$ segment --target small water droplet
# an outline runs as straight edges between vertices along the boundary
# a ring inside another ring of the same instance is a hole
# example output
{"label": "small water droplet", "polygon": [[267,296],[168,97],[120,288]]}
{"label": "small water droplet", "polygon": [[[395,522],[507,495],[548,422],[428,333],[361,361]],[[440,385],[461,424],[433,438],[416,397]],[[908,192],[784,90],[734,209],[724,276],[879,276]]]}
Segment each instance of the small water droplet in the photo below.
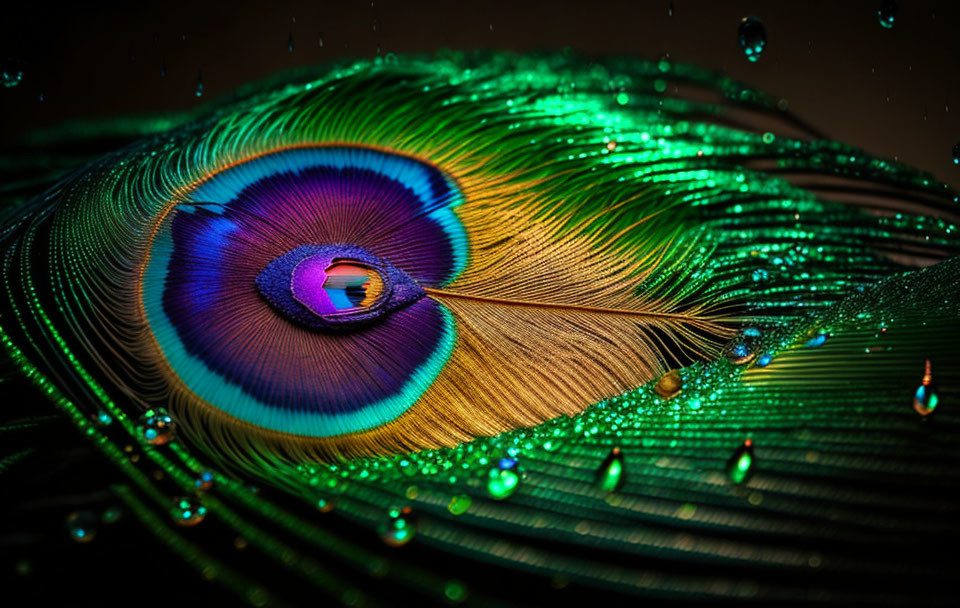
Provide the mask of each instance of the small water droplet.
{"label": "small water droplet", "polygon": [[324,41],[321,33],[319,36],[318,34],[318,46],[322,48],[324,45]]}
{"label": "small water droplet", "polygon": [[379,534],[384,543],[392,547],[400,547],[410,542],[416,534],[418,525],[418,520],[410,506],[402,508],[393,508],[388,511],[386,519],[379,527]]}
{"label": "small water droplet", "polygon": [[446,581],[444,588],[444,595],[453,603],[462,603],[467,597],[468,593],[466,587],[460,581],[454,580]]}
{"label": "small water droplet", "polygon": [[167,66],[165,58],[163,58],[161,62],[160,73],[160,75],[163,79],[167,74]]}
{"label": "small water droplet", "polygon": [[91,511],[81,511],[70,513],[66,518],[66,524],[70,537],[75,541],[81,543],[87,543],[91,541],[96,537],[97,531],[96,526],[97,522],[97,518]]}
{"label": "small water droplet", "polygon": [[202,491],[206,491],[212,488],[214,478],[212,473],[208,471],[203,471],[196,478],[194,483],[197,490]]}
{"label": "small water droplet", "polygon": [[597,486],[602,490],[608,492],[616,492],[622,484],[624,475],[624,460],[622,450],[618,447],[613,447],[605,459],[601,464],[597,472]]}
{"label": "small water droplet", "polygon": [[488,474],[487,489],[490,496],[496,500],[504,500],[513,494],[518,487],[520,479],[517,469],[517,461],[511,458],[502,458],[496,467],[490,469]]}
{"label": "small water droplet", "polygon": [[158,446],[167,444],[175,438],[176,424],[166,411],[162,408],[157,408],[146,411],[139,419],[139,426],[140,436],[142,440],[149,444]]}
{"label": "small water droplet", "polygon": [[756,355],[757,341],[761,337],[761,333],[757,328],[749,327],[741,331],[739,335],[726,347],[726,355],[733,363],[740,364],[744,364],[750,362]]}
{"label": "small water droplet", "polygon": [[288,51],[291,53],[295,52],[294,51],[294,37],[292,31],[289,33],[288,40]]}
{"label": "small water droplet", "polygon": [[450,513],[458,516],[466,512],[472,504],[472,500],[470,496],[465,494],[460,494],[452,497],[447,508]]}
{"label": "small water droplet", "polygon": [[929,360],[925,360],[925,369],[921,384],[914,393],[913,407],[920,415],[925,417],[933,413],[939,402],[938,391],[933,381],[931,364]]}
{"label": "small water droplet", "polygon": [[805,343],[805,347],[810,348],[816,348],[823,345],[826,341],[829,335],[825,333],[820,333],[815,336],[811,338]]}
{"label": "small water droplet", "polygon": [[738,42],[744,54],[749,61],[756,62],[760,57],[764,50],[766,43],[765,29],[761,21],[754,17],[745,17],[741,20],[738,30]]}
{"label": "small water droplet", "polygon": [[898,4],[893,0],[883,0],[880,7],[877,12],[878,21],[881,26],[886,29],[889,29],[893,27],[898,10]]}
{"label": "small water droplet", "polygon": [[317,499],[316,505],[318,509],[321,513],[328,513],[332,511],[335,507],[335,501],[331,498],[324,496]]}
{"label": "small water droplet", "polygon": [[674,4],[672,0],[668,3],[668,17],[670,17],[674,16]]}
{"label": "small water droplet", "polygon": [[190,496],[175,498],[171,511],[171,515],[177,524],[186,527],[194,526],[202,522],[205,518],[207,510],[198,498]]}
{"label": "small water droplet", "polygon": [[744,442],[734,453],[728,461],[726,467],[727,476],[733,483],[738,484],[745,482],[750,476],[753,470],[754,463],[753,446],[752,439],[747,438]]}
{"label": "small water droplet", "polygon": [[202,97],[204,89],[204,85],[202,79],[202,73],[198,71],[197,83],[195,90],[195,97]]}
{"label": "small water droplet", "polygon": [[10,58],[0,61],[0,81],[5,88],[12,88],[20,85],[24,76],[24,67],[21,61]]}
{"label": "small water droplet", "polygon": [[952,162],[956,165],[960,165],[960,141],[953,146],[952,151]]}

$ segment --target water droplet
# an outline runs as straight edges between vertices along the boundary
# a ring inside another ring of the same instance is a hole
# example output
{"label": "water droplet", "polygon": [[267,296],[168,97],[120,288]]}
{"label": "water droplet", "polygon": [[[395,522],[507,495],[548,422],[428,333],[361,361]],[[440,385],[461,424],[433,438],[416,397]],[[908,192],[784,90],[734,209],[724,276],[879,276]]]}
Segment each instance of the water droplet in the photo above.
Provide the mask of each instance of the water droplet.
{"label": "water droplet", "polygon": [[597,472],[597,486],[602,490],[608,492],[613,492],[617,491],[623,482],[624,464],[623,454],[619,447],[614,447],[600,466]]}
{"label": "water droplet", "polygon": [[662,376],[655,385],[654,389],[657,394],[664,399],[669,399],[680,393],[683,386],[683,382],[678,370],[671,370]]}
{"label": "water droplet", "polygon": [[416,534],[418,522],[417,518],[410,507],[404,507],[402,508],[393,508],[388,511],[386,520],[381,525],[379,529],[380,536],[384,543],[392,547],[400,547],[410,542]]}
{"label": "water droplet", "polygon": [[753,446],[752,439],[747,438],[744,442],[734,453],[729,460],[726,466],[727,477],[734,483],[739,484],[745,482],[752,473],[754,463]]}
{"label": "water droplet", "polygon": [[823,345],[826,341],[829,335],[825,333],[819,333],[819,334],[811,338],[806,342],[805,347],[810,348],[816,348]]}
{"label": "water droplet", "polygon": [[198,73],[197,82],[195,90],[195,97],[202,97],[204,89],[204,85],[202,79],[202,74],[199,70]]}
{"label": "water droplet", "polygon": [[324,41],[321,33],[319,36],[318,34],[318,46],[322,48],[324,45]]}
{"label": "water droplet", "polygon": [[472,504],[472,500],[470,496],[465,494],[460,494],[452,497],[447,508],[450,513],[458,516],[466,512]]}
{"label": "water droplet", "polygon": [[497,500],[504,500],[513,494],[519,484],[520,479],[517,470],[517,461],[511,458],[502,458],[498,465],[490,470],[488,476],[487,489],[491,497]]}
{"label": "water droplet", "polygon": [[883,0],[880,7],[877,12],[878,21],[881,26],[886,29],[889,29],[893,27],[898,10],[898,4],[893,0]]}
{"label": "water droplet", "polygon": [[445,584],[444,591],[447,598],[452,602],[459,603],[465,600],[467,596],[467,589],[460,581],[454,580],[450,580]]}
{"label": "water droplet", "polygon": [[668,3],[668,17],[670,17],[674,16],[674,5],[672,0]]}
{"label": "water droplet", "polygon": [[749,61],[756,62],[760,57],[764,50],[766,43],[765,29],[761,21],[754,17],[745,17],[741,20],[738,30],[738,38],[739,44],[744,54]]}
{"label": "water droplet", "polygon": [[18,86],[22,82],[24,75],[24,70],[22,62],[15,59],[8,58],[0,62],[0,80],[5,88],[10,88]]}
{"label": "water droplet", "polygon": [[194,526],[202,522],[206,515],[207,510],[197,497],[188,496],[175,498],[173,506],[171,510],[171,514],[175,522],[180,525],[186,527]]}
{"label": "water droplet", "polygon": [[163,58],[161,64],[160,73],[161,77],[165,77],[167,74],[167,67],[166,63],[165,58]]}
{"label": "water droplet", "polygon": [[96,537],[97,531],[96,526],[97,518],[91,511],[82,511],[69,514],[66,519],[66,525],[70,536],[75,542],[86,543],[92,541]]}
{"label": "water droplet", "polygon": [[294,51],[294,39],[292,31],[289,33],[288,40],[288,51],[291,53],[295,52]]}
{"label": "water droplet", "polygon": [[321,513],[328,513],[332,511],[335,507],[335,501],[328,497],[321,497],[317,499],[316,505],[318,509]]}
{"label": "water droplet", "polygon": [[140,436],[142,440],[151,445],[164,445],[175,439],[176,424],[163,408],[150,409],[142,415],[139,420],[139,424]]}
{"label": "water droplet", "polygon": [[771,361],[773,357],[769,354],[764,354],[758,359],[757,364],[758,367],[766,367]]}
{"label": "water droplet", "polygon": [[194,483],[197,490],[202,491],[206,491],[212,488],[214,478],[212,473],[208,471],[203,471],[196,478]]}
{"label": "water droplet", "polygon": [[952,160],[955,165],[960,165],[960,141],[953,146],[952,151]]}
{"label": "water droplet", "polygon": [[933,382],[931,364],[929,360],[925,360],[925,369],[921,384],[917,389],[914,395],[913,407],[920,415],[925,417],[933,413],[938,404],[939,399],[937,389]]}
{"label": "water droplet", "polygon": [[750,362],[756,355],[756,349],[758,340],[761,336],[761,332],[755,328],[749,327],[741,331],[739,336],[729,344],[726,349],[726,356],[733,362],[737,364],[744,364]]}

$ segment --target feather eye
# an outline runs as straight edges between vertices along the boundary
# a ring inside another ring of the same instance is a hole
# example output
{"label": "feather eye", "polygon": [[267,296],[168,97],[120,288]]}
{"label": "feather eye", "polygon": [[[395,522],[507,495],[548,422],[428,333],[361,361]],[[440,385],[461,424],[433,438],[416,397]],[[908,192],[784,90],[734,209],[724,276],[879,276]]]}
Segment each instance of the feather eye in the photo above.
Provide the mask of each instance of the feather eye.
{"label": "feather eye", "polygon": [[[729,325],[704,276],[692,281],[681,265],[696,245],[695,214],[667,189],[651,183],[638,190],[586,173],[587,161],[567,161],[565,170],[544,174],[545,158],[532,156],[516,141],[538,137],[561,113],[547,112],[521,126],[507,123],[496,109],[456,100],[455,88],[433,92],[373,69],[231,109],[207,124],[175,131],[167,145],[143,144],[118,164],[108,160],[62,188],[50,203],[46,244],[58,252],[50,266],[80,298],[64,301],[65,319],[85,364],[142,407],[169,407],[183,430],[198,442],[242,461],[258,453],[308,458],[392,453],[447,446],[573,413],[647,382],[677,363],[714,354]],[[442,134],[424,131],[423,115],[444,128]],[[397,97],[417,105],[418,112],[404,110]]]}

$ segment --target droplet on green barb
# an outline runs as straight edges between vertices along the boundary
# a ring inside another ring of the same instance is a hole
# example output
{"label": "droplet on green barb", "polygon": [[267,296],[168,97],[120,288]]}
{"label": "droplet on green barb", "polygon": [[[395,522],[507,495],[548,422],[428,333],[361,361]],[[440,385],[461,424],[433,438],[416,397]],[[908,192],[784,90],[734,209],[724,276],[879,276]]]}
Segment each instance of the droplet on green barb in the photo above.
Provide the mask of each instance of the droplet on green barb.
{"label": "droplet on green barb", "polygon": [[913,407],[920,415],[925,417],[933,413],[939,402],[938,392],[936,387],[933,383],[931,361],[925,360],[925,370],[921,385],[916,390],[914,394]]}
{"label": "droplet on green barb", "polygon": [[519,484],[520,479],[517,470],[517,464],[515,460],[507,458],[503,458],[498,465],[490,470],[488,476],[487,488],[491,497],[497,500],[504,500],[513,494]]}
{"label": "droplet on green barb", "polygon": [[619,447],[614,447],[598,469],[597,484],[602,491],[613,492],[617,491],[623,482],[624,466],[624,461],[622,452]]}
{"label": "droplet on green barb", "polygon": [[745,482],[751,474],[755,463],[753,451],[753,444],[752,439],[747,438],[744,442],[734,453],[728,462],[726,468],[728,477],[733,483],[738,484]]}
{"label": "droplet on green barb", "polygon": [[394,547],[400,547],[410,542],[415,536],[417,532],[418,520],[410,506],[401,508],[393,508],[388,511],[386,519],[381,525],[379,530],[381,539],[388,545]]}
{"label": "droplet on green barb", "polygon": [[452,497],[447,507],[449,512],[454,515],[460,515],[466,512],[472,504],[472,500],[470,496],[465,494],[460,494]]}

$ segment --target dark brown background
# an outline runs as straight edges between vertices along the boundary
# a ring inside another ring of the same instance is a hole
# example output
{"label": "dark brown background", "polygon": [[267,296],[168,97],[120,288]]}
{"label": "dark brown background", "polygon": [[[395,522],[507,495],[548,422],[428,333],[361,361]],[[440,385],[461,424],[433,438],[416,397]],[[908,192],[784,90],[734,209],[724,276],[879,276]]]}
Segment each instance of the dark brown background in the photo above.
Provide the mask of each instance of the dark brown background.
{"label": "dark brown background", "polygon": [[[789,101],[792,110],[831,137],[925,169],[960,188],[960,168],[951,162],[951,148],[960,138],[960,1],[901,1],[894,29],[881,29],[875,16],[881,0],[748,2],[696,0],[614,2],[592,1],[404,2],[383,0],[348,2],[238,2],[218,4],[172,0],[136,6],[101,2],[55,9],[34,2],[4,9],[0,54],[27,62],[23,86],[0,90],[2,142],[10,142],[17,132],[69,118],[185,108],[282,69],[347,56],[372,56],[379,52],[421,52],[444,48],[556,49],[566,46],[588,53],[612,53],[656,57],[668,51],[674,60],[694,62],[724,72]],[[753,65],[744,59],[736,42],[738,21],[749,14],[764,21],[769,42],[763,58]],[[200,70],[206,90],[202,100],[193,95]],[[296,45],[293,54],[287,48],[291,31]],[[164,60],[168,75],[160,77]]]}

